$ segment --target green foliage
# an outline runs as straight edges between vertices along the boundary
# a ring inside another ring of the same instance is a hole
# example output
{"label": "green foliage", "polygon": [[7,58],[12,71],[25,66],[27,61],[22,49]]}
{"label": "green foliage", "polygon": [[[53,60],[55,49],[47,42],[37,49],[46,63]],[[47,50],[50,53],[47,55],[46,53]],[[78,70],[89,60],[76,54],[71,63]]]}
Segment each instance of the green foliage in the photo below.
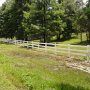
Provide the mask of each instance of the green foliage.
{"label": "green foliage", "polygon": [[82,33],[85,32],[86,32],[87,37],[87,41],[90,41],[90,32],[89,27],[90,29],[90,22],[89,24],[90,19],[89,10],[90,12],[90,8],[89,1],[86,7],[83,6],[84,4],[82,0],[56,0],[20,0],[22,1],[16,0],[7,0],[0,8],[0,37],[11,38],[17,37],[15,38],[18,39],[31,40],[38,39],[44,42],[50,42],[51,38],[55,36],[57,37],[57,40],[63,40],[70,39],[73,32],[74,33],[81,33],[81,39],[82,37]]}

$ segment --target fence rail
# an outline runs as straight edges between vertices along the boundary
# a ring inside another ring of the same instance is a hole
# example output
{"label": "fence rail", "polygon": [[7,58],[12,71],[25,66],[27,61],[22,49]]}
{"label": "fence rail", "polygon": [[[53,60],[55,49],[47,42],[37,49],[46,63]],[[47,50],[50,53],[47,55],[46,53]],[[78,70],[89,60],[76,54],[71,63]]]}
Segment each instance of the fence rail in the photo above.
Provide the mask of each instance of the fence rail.
{"label": "fence rail", "polygon": [[49,43],[42,43],[29,41],[17,40],[3,39],[5,40],[1,39],[3,40],[0,40],[2,42],[12,44],[18,45],[24,47],[30,48],[34,48],[42,50],[46,51],[44,52],[51,51],[55,53],[55,54],[59,53],[60,54],[64,53],[68,55],[68,57],[71,57],[72,55],[83,56],[87,57],[87,60],[90,60],[90,45],[85,46],[77,45],[63,44]]}

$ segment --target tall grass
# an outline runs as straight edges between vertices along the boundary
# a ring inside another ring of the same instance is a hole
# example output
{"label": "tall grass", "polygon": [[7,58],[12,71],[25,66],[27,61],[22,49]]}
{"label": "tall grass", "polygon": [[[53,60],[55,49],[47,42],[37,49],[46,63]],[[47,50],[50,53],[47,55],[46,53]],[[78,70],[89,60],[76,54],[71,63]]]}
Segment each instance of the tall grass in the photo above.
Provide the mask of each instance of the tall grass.
{"label": "tall grass", "polygon": [[90,90],[90,74],[82,72],[82,71],[75,70],[67,67],[65,65],[64,59],[60,58],[58,58],[51,56],[48,55],[43,52],[39,53],[30,49],[26,49],[18,47],[19,46],[10,45],[0,44],[0,90]]}

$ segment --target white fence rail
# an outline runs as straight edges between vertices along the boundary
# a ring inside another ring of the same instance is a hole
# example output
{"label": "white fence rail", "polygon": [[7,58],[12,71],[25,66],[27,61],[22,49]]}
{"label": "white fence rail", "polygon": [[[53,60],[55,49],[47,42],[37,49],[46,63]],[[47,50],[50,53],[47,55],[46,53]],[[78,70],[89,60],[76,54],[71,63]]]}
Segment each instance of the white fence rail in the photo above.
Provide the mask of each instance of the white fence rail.
{"label": "white fence rail", "polygon": [[56,53],[63,54],[61,53],[66,54],[68,55],[68,57],[74,56],[72,55],[79,56],[83,56],[87,57],[87,60],[90,60],[90,45],[85,46],[77,45],[63,44],[58,44],[54,43],[56,44],[50,43],[42,43],[29,41],[17,40],[12,40],[6,39],[8,40],[4,39],[6,40],[1,40],[2,42],[12,44],[18,45],[24,47],[31,48],[35,48],[40,50],[44,50],[46,52],[50,51],[55,53],[53,54],[58,54]]}

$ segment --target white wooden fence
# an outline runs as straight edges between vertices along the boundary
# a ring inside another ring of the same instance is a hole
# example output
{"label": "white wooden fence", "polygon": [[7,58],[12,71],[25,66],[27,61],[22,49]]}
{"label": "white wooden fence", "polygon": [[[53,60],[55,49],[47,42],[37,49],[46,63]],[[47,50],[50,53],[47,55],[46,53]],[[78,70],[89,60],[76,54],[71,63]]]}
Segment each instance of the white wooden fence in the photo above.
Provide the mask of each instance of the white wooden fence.
{"label": "white wooden fence", "polygon": [[18,45],[24,47],[30,48],[34,48],[45,51],[46,52],[50,51],[53,52],[55,53],[53,54],[59,54],[57,53],[61,54],[65,54],[66,55],[67,53],[68,57],[77,56],[82,56],[87,57],[87,60],[90,60],[90,45],[85,46],[77,45],[63,44],[49,43],[42,43],[29,41],[15,40],[8,40],[4,39],[6,40],[1,40],[6,43]]}

